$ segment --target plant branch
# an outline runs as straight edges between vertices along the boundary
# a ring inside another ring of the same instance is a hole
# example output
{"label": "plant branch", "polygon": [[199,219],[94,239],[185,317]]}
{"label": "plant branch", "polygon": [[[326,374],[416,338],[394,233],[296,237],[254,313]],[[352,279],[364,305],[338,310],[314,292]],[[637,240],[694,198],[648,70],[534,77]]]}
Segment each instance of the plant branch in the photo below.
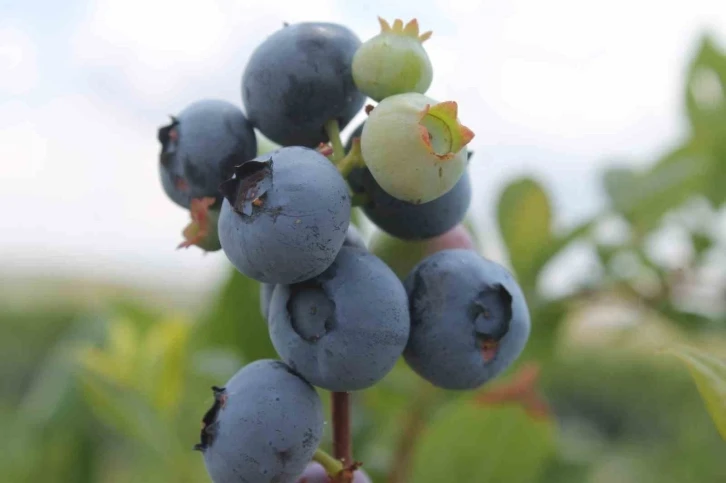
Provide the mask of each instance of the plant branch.
{"label": "plant branch", "polygon": [[419,390],[411,405],[408,409],[404,425],[393,454],[393,463],[388,475],[387,483],[405,483],[408,479],[410,469],[416,444],[420,435],[426,427],[429,411],[438,399],[436,389],[428,383],[421,381]]}

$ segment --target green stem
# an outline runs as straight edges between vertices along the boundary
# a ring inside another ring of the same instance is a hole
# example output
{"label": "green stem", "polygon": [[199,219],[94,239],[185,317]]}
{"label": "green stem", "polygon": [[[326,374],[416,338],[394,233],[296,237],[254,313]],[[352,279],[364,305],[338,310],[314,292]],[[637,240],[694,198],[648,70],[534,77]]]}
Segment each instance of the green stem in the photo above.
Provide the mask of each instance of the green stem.
{"label": "green stem", "polygon": [[341,140],[339,124],[337,120],[333,119],[325,123],[324,128],[333,149],[332,162],[337,165],[345,156],[345,151]]}
{"label": "green stem", "polygon": [[334,477],[340,473],[344,469],[343,464],[324,451],[318,448],[313,456],[313,460],[319,463],[331,477]]}
{"label": "green stem", "polygon": [[365,165],[360,146],[360,142],[359,138],[354,138],[350,151],[340,160],[336,163],[339,171],[345,180],[353,169],[359,167],[364,167]]}

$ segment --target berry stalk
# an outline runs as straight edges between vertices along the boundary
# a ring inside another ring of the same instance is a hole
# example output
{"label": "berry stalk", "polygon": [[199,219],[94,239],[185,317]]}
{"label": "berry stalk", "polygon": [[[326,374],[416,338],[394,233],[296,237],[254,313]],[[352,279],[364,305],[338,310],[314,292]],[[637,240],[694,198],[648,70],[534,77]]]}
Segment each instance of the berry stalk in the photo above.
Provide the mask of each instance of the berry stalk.
{"label": "berry stalk", "polygon": [[352,141],[351,147],[347,155],[344,156],[340,161],[336,163],[339,171],[344,178],[347,178],[351,171],[357,167],[364,167],[365,163],[362,156],[360,138],[356,137]]}
{"label": "berry stalk", "polygon": [[335,458],[342,461],[344,466],[349,466],[353,463],[352,454],[352,443],[350,413],[350,393],[344,392],[331,392],[332,404],[333,443],[333,453]]}
{"label": "berry stalk", "polygon": [[333,149],[332,160],[336,166],[345,156],[345,152],[340,135],[340,127],[338,121],[333,119],[325,123],[324,129],[328,137]]}
{"label": "berry stalk", "polygon": [[313,461],[315,461],[321,465],[329,475],[334,476],[339,474],[344,468],[340,461],[337,460],[333,457],[321,449],[317,449],[313,457]]}

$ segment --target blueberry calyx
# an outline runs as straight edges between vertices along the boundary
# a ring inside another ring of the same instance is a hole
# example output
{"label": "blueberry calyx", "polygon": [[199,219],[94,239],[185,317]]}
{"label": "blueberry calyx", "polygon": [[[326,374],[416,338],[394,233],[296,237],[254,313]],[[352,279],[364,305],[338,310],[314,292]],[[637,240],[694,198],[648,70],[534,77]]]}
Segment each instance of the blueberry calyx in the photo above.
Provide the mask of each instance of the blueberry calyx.
{"label": "blueberry calyx", "polygon": [[248,161],[235,167],[233,177],[224,182],[220,186],[220,190],[226,199],[228,200],[235,212],[242,215],[251,216],[253,212],[253,208],[263,206],[262,196],[272,187],[272,159],[265,161]]}
{"label": "blueberry calyx", "polygon": [[178,119],[170,115],[171,123],[158,129],[157,138],[161,144],[160,161],[163,166],[168,166],[172,160],[176,152],[176,147],[178,140],[178,130],[176,129],[179,124]]}
{"label": "blueberry calyx", "polygon": [[336,327],[335,314],[335,303],[327,294],[320,280],[311,280],[290,286],[290,292],[286,307],[289,315],[292,328],[301,338],[314,344]]}
{"label": "blueberry calyx", "polygon": [[213,442],[217,432],[218,427],[217,416],[219,412],[225,405],[227,400],[227,396],[225,388],[221,388],[216,386],[212,386],[212,390],[214,394],[214,402],[212,406],[205,414],[202,420],[202,427],[200,435],[200,442],[194,446],[193,450],[204,452]]}
{"label": "blueberry calyx", "polygon": [[489,362],[496,357],[500,341],[508,332],[512,316],[512,296],[502,285],[497,284],[480,293],[475,302],[474,328],[476,341],[485,362]]}

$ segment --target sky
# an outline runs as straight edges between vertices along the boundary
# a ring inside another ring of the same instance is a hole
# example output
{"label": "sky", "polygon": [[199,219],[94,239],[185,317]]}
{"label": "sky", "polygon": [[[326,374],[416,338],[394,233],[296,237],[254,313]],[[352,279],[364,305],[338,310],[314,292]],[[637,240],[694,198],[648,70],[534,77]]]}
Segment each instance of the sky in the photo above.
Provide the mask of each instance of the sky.
{"label": "sky", "polygon": [[422,29],[435,32],[425,45],[434,66],[434,82],[427,94],[436,99],[458,101],[461,122],[474,130],[472,173],[475,189],[472,211],[488,237],[498,194],[506,182],[527,173],[545,184],[553,199],[558,226],[568,226],[597,212],[604,202],[598,174],[613,161],[645,166],[679,140],[686,130],[681,101],[684,69],[702,34],[709,31],[726,46],[726,8],[722,0],[590,0],[513,0],[321,1],[161,0],[77,0],[68,2],[0,1],[0,202],[4,208],[0,221],[0,271],[24,274],[72,273],[145,283],[200,287],[214,282],[230,266],[222,252],[205,255],[197,249],[175,250],[189,215],[165,198],[158,181],[156,129],[174,113],[200,98],[223,98],[241,106],[240,79],[248,57],[259,43],[286,22],[331,21],[345,24],[365,40],[379,32],[376,17],[418,19]]}

